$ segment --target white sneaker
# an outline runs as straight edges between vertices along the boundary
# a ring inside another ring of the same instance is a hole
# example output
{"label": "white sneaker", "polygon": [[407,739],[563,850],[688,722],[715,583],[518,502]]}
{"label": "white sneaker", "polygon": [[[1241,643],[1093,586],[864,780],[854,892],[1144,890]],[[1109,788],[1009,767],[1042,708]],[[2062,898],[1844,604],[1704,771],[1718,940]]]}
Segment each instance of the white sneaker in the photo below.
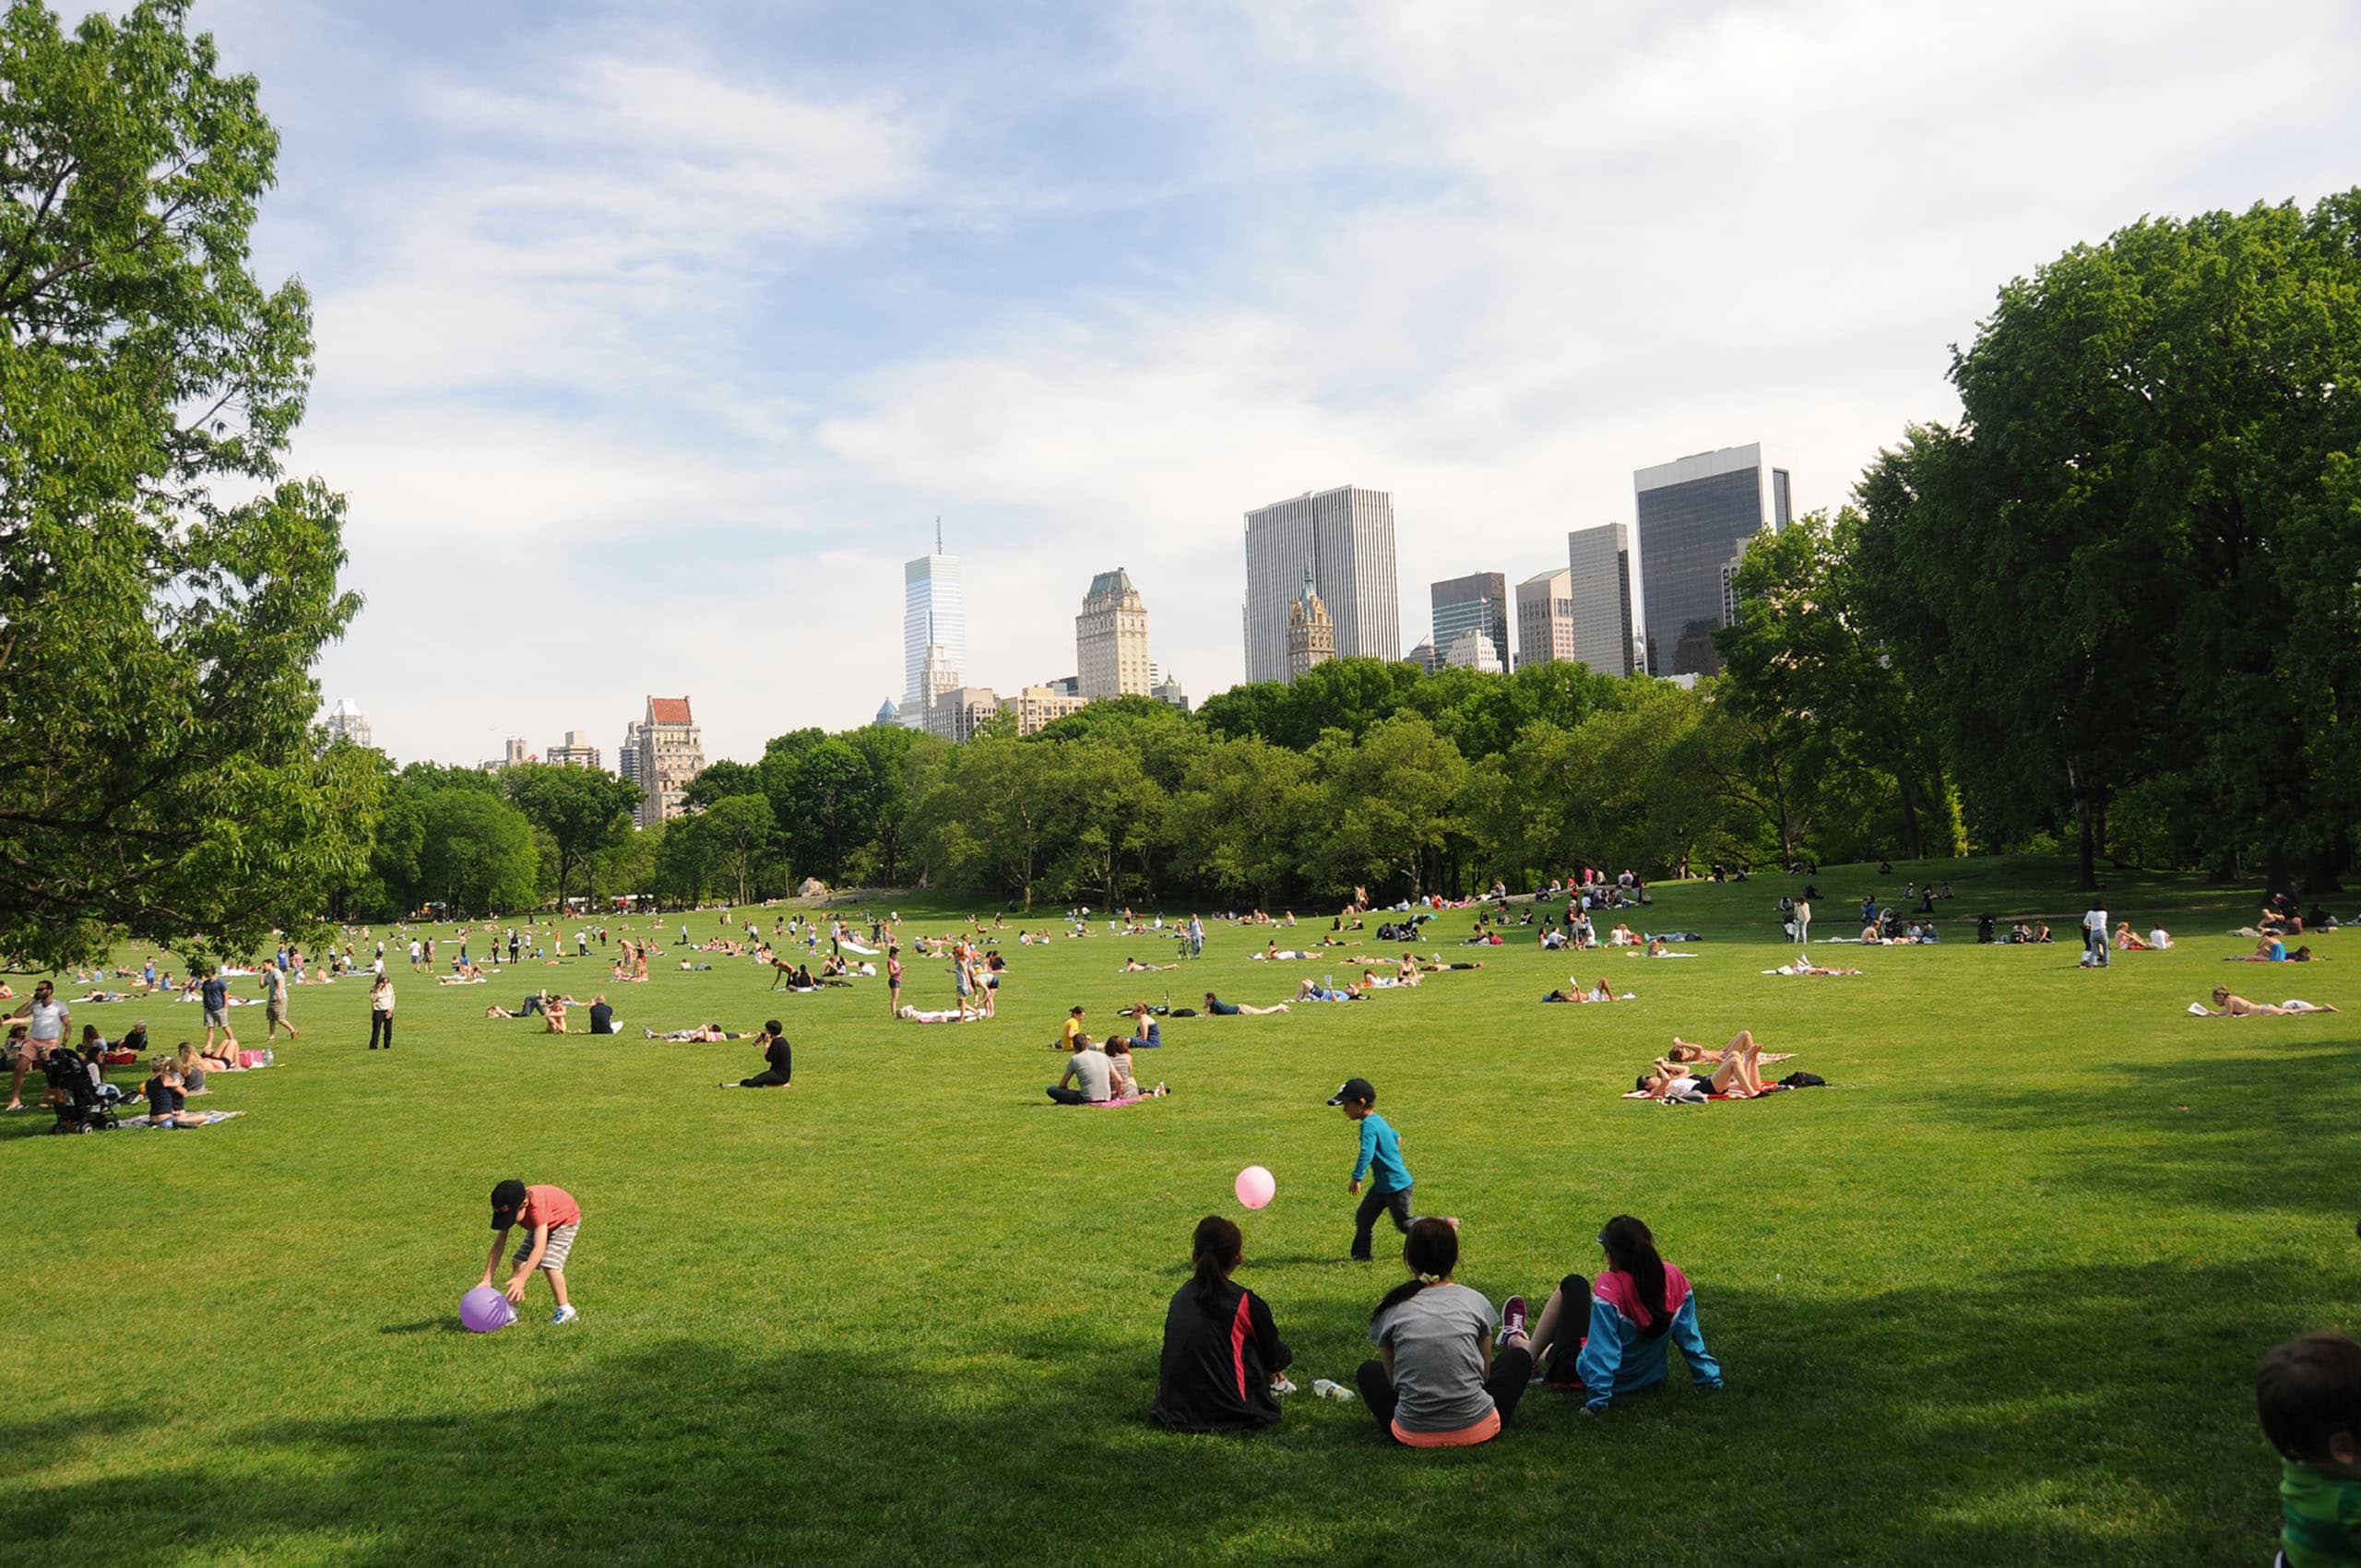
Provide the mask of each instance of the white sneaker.
{"label": "white sneaker", "polygon": [[573,1323],[578,1320],[578,1312],[569,1303],[558,1309],[553,1314],[551,1320],[552,1325],[560,1325]]}

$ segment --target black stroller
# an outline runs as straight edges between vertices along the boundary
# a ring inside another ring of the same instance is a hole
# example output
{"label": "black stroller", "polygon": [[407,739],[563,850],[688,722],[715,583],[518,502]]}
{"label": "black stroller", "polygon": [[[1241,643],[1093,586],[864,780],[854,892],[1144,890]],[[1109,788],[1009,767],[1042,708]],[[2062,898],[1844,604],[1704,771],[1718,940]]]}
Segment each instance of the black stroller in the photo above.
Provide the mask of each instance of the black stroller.
{"label": "black stroller", "polygon": [[48,1084],[63,1097],[55,1107],[56,1120],[50,1132],[56,1134],[78,1134],[116,1129],[120,1124],[113,1106],[102,1097],[87,1063],[72,1051],[61,1048],[52,1052],[42,1066]]}

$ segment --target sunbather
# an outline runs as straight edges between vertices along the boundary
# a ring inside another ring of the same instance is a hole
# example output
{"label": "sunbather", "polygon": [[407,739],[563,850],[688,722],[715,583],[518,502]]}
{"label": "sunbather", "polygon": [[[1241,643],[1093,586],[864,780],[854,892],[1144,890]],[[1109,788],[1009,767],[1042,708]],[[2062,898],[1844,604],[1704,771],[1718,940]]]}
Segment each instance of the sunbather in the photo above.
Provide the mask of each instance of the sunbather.
{"label": "sunbather", "polygon": [[662,1033],[643,1027],[644,1038],[676,1043],[696,1043],[730,1041],[747,1038],[743,1033],[726,1031],[717,1023]]}
{"label": "sunbather", "polygon": [[[1750,1098],[1763,1091],[1758,1064],[1762,1048],[1749,1030],[1740,1030],[1721,1051],[1710,1077],[1700,1078],[1691,1074],[1687,1065],[1670,1055],[1655,1060],[1654,1072],[1641,1076],[1637,1086],[1657,1099],[1696,1098],[1706,1093],[1726,1095],[1731,1098]],[[1674,1054],[1681,1053],[1683,1046],[1699,1053],[1701,1064],[1705,1049],[1675,1037]]]}
{"label": "sunbather", "polygon": [[1289,1013],[1291,1008],[1285,1003],[1269,1006],[1261,1006],[1228,1003],[1221,1000],[1213,992],[1207,992],[1204,997],[1205,1011],[1210,1016],[1261,1016]]}
{"label": "sunbather", "polygon": [[2338,1009],[2332,1005],[2310,1004],[2295,998],[2283,1004],[2257,1004],[2229,992],[2227,988],[2216,986],[2212,992],[2217,1010],[2201,1009],[2204,1016],[2226,1017],[2294,1016],[2312,1012],[2336,1013]]}

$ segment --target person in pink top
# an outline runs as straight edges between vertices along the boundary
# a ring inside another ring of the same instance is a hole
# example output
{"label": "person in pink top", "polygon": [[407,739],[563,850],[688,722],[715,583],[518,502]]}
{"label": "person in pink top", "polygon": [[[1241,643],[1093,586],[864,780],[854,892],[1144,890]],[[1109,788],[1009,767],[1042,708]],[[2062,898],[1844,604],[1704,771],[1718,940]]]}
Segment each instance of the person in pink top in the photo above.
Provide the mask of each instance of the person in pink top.
{"label": "person in pink top", "polygon": [[481,1286],[491,1287],[511,1229],[522,1227],[526,1234],[514,1253],[512,1276],[502,1289],[511,1303],[521,1304],[529,1277],[537,1269],[546,1276],[557,1305],[552,1324],[575,1323],[579,1314],[570,1303],[564,1270],[582,1217],[580,1206],[564,1189],[552,1185],[529,1185],[511,1178],[498,1182],[492,1194],[493,1238]]}

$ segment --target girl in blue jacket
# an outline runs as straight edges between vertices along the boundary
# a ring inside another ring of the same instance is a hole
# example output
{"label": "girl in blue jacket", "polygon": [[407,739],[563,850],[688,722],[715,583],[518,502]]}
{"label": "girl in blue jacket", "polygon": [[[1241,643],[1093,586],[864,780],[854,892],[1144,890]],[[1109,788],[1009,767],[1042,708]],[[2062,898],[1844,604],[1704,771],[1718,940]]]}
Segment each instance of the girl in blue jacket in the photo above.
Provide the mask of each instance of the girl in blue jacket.
{"label": "girl in blue jacket", "polygon": [[1596,1281],[1570,1273],[1549,1299],[1532,1334],[1535,1360],[1547,1368],[1547,1381],[1554,1388],[1586,1392],[1585,1414],[1604,1414],[1614,1398],[1664,1383],[1668,1375],[1668,1347],[1678,1346],[1695,1386],[1716,1390],[1724,1383],[1717,1360],[1705,1349],[1689,1282],[1680,1270],[1660,1259],[1649,1227],[1635,1218],[1620,1215],[1609,1220],[1596,1238],[1605,1253],[1605,1268]]}

